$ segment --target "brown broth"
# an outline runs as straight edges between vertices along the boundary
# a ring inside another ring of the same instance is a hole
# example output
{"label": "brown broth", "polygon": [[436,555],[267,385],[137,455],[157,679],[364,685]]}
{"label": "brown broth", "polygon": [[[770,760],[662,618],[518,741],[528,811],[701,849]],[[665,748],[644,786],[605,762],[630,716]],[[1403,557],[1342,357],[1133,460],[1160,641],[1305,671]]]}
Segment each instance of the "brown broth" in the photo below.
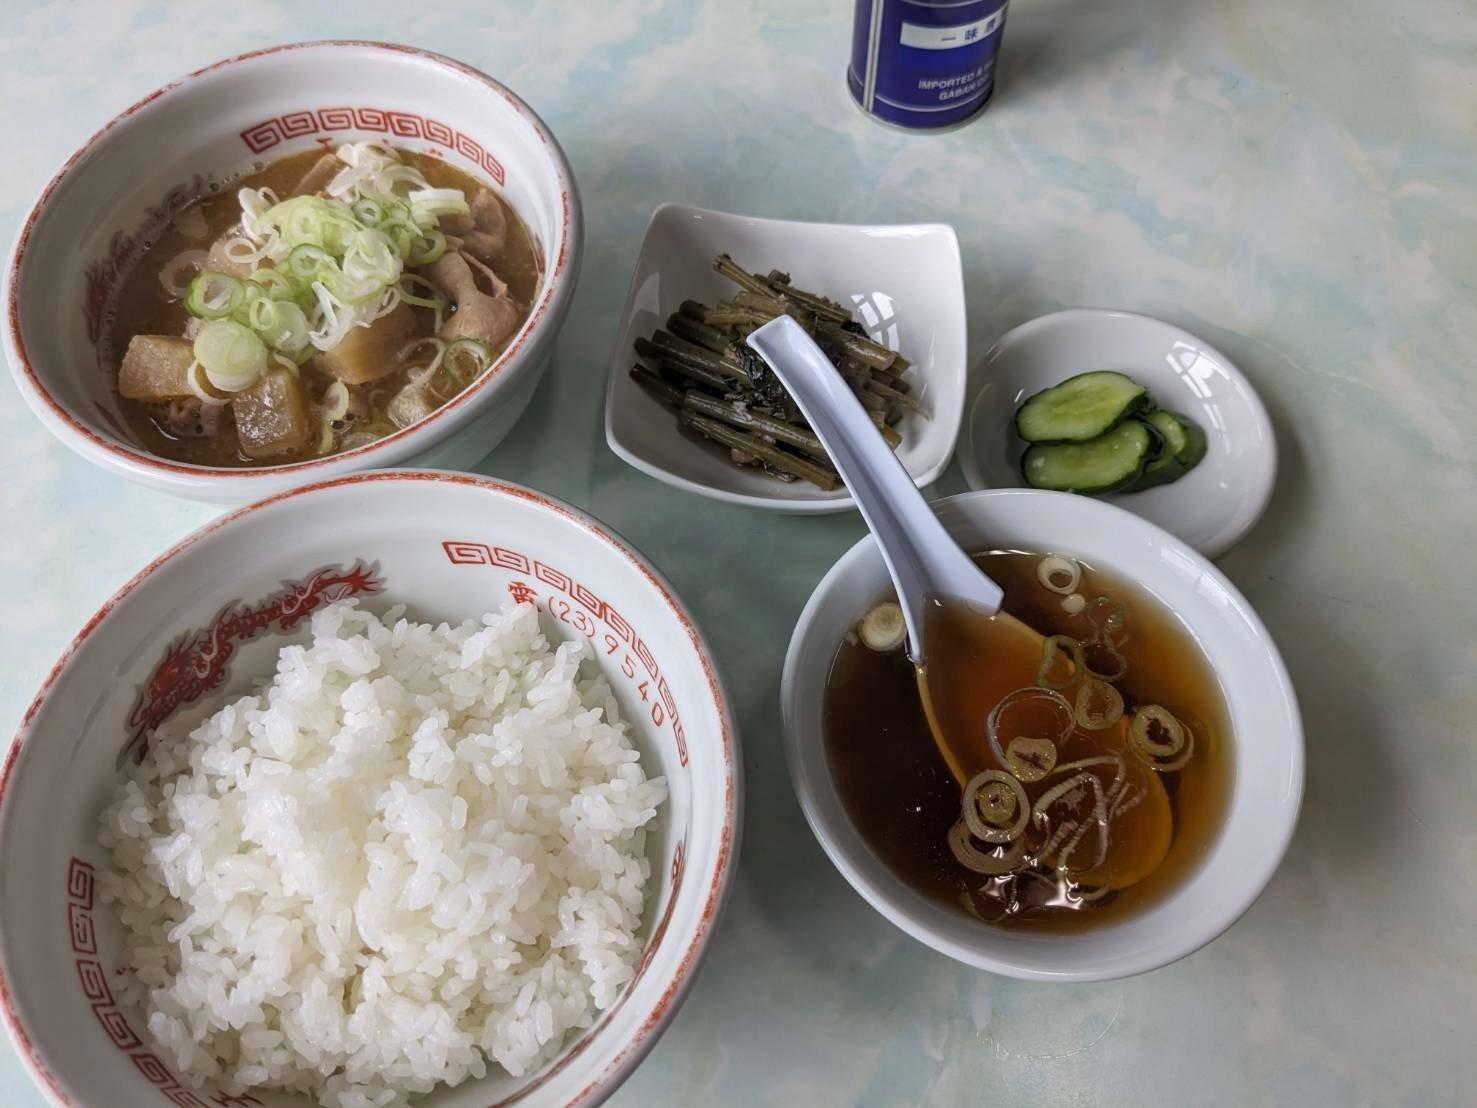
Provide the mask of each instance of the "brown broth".
{"label": "brown broth", "polygon": [[[182,299],[171,296],[158,280],[162,269],[182,251],[204,249],[238,222],[240,215],[237,193],[241,188],[270,188],[279,196],[286,197],[325,151],[317,147],[279,159],[196,200],[156,234],[151,247],[143,253],[120,283],[109,310],[109,324],[101,358],[114,374],[124,351],[135,334],[182,335],[190,318]],[[233,423],[227,417],[218,433],[207,436],[176,436],[164,421],[161,406],[121,397],[117,400],[127,426],[138,444],[149,452],[177,462],[214,467],[253,468],[269,464],[243,455]],[[523,310],[520,327],[531,309],[541,275],[535,243],[526,225],[500,195],[496,197],[506,216],[508,241],[491,265]],[[416,366],[412,364],[363,387],[366,413],[343,420],[330,454],[343,449],[345,438],[359,430],[381,435],[395,431],[385,408]],[[440,158],[396,147],[402,160],[419,169],[432,186],[461,189],[469,198],[488,187]],[[317,403],[333,379],[306,366],[302,373],[312,400]],[[432,334],[432,312],[418,308],[414,311],[423,334]],[[277,459],[271,465],[319,456],[312,446],[300,456]],[[201,233],[192,211],[203,217],[205,231]],[[444,404],[456,393],[439,398]]]}
{"label": "brown broth", "polygon": [[[824,735],[830,768],[843,804],[857,830],[892,872],[915,890],[975,917],[1008,926],[1057,931],[1083,930],[1142,911],[1186,879],[1214,841],[1223,821],[1233,778],[1228,716],[1218,682],[1189,632],[1152,597],[1084,564],[1079,591],[1086,597],[1111,596],[1126,608],[1129,634],[1120,649],[1130,668],[1118,685],[1130,714],[1135,704],[1161,704],[1193,728],[1195,754],[1179,772],[1156,774],[1129,756],[1130,773],[1161,782],[1173,823],[1169,851],[1147,877],[1091,903],[1065,897],[1059,885],[1027,877],[1012,888],[1021,905],[1016,914],[1002,915],[1004,882],[969,871],[954,858],[945,837],[960,815],[961,790],[935,744],[924,713],[917,671],[903,649],[879,655],[850,634],[837,651],[828,677],[824,708]],[[971,724],[982,731],[989,711],[1007,691],[1034,683],[1039,656],[985,667],[979,664],[979,618],[945,608],[931,616],[926,635],[930,689],[942,683],[959,692],[951,708],[952,728]],[[1041,633],[1091,637],[1086,614],[1070,616],[1061,609],[1061,596],[1043,587],[1036,578],[1040,556],[1017,551],[993,551],[974,558],[1005,589],[1004,609]],[[1094,734],[1078,729],[1061,750],[1062,762],[1104,752],[1123,739],[1119,729]],[[1150,837],[1134,829],[1146,822],[1131,812],[1124,817],[1117,864],[1127,868]],[[993,757],[970,769],[995,768]],[[1031,785],[1033,799],[1044,786]]]}

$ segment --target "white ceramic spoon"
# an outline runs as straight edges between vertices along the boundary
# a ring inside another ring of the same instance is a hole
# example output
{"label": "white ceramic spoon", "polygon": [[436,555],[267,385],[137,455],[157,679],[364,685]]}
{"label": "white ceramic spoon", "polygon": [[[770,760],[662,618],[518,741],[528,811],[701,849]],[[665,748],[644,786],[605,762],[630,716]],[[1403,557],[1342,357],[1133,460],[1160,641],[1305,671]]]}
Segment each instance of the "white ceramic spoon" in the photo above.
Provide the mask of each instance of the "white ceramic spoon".
{"label": "white ceramic spoon", "polygon": [[[781,316],[753,331],[746,341],[775,372],[826,449],[877,542],[893,582],[907,627],[909,656],[922,674],[926,662],[925,617],[929,607],[945,599],[968,606],[983,618],[994,617],[997,624],[1030,639],[1029,647],[1039,654],[1044,640],[1039,633],[1000,610],[1003,592],[951,538],[835,367],[800,325],[788,316]],[[936,742],[954,775],[964,783],[964,764],[978,764],[977,758],[958,758],[960,744],[975,748],[980,737],[942,735],[931,710],[927,712]],[[926,682],[920,681],[926,705],[929,697]]]}

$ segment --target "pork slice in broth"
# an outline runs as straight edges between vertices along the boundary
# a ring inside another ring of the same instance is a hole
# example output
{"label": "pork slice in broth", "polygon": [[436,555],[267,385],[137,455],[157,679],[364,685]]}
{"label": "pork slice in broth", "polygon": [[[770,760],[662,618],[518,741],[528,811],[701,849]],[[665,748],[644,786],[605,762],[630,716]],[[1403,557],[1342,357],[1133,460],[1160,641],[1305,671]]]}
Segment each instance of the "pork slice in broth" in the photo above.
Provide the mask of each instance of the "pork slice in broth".
{"label": "pork slice in broth", "polygon": [[444,217],[438,225],[462,251],[485,263],[489,263],[504,251],[507,241],[507,224],[504,209],[494,194],[488,190],[480,189],[469,200],[470,213]]}
{"label": "pork slice in broth", "polygon": [[346,165],[333,153],[324,153],[299,180],[289,195],[295,197],[322,193],[337,174]]}
{"label": "pork slice in broth", "polygon": [[490,350],[496,350],[519,326],[520,312],[516,304],[507,296],[493,297],[480,295],[458,304],[458,309],[442,328],[441,337],[450,342],[463,337],[482,341]]}
{"label": "pork slice in broth", "polygon": [[164,429],[176,438],[209,438],[220,433],[227,410],[227,403],[206,404],[195,396],[171,400],[164,409],[161,422]]}
{"label": "pork slice in broth", "polygon": [[440,337],[448,341],[464,338],[478,339],[494,352],[516,329],[523,315],[517,304],[508,294],[507,286],[491,268],[462,251],[449,251],[422,272],[456,304],[456,310],[441,328]]}

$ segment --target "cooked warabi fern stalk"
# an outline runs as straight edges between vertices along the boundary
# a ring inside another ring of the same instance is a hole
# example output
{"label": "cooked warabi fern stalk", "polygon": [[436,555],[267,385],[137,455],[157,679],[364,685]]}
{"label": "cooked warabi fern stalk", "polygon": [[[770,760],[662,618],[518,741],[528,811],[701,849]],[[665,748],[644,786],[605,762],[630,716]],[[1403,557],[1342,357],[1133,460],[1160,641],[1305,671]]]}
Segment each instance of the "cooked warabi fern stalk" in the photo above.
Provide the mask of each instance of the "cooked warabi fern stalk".
{"label": "cooked warabi fern stalk", "polygon": [[633,343],[639,362],[629,371],[633,379],[651,396],[676,413],[680,427],[723,448],[734,465],[757,468],[784,482],[803,480],[830,492],[842,484],[825,450],[767,364],[743,342],[751,331],[781,315],[791,315],[813,336],[870,415],[880,434],[895,450],[903,439],[896,426],[909,411],[927,418],[904,374],[912,367],[906,358],[870,339],[844,306],[823,296],[793,287],[788,274],[774,269],[764,276],[744,270],[725,253],[715,260],[713,269],[739,287],[733,297],[711,306],[692,300],[684,301],[662,329]]}

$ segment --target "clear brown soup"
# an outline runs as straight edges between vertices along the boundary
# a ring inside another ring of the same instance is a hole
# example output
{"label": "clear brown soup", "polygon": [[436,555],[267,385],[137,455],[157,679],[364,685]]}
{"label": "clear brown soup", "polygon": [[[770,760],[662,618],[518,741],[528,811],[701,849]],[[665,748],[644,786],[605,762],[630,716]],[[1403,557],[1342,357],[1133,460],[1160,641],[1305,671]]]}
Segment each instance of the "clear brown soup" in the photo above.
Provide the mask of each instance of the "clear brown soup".
{"label": "clear brown soup", "polygon": [[[1146,879],[1089,901],[1064,895],[1061,882],[983,876],[962,866],[947,843],[950,830],[960,818],[962,791],[935,744],[925,716],[915,667],[904,650],[874,652],[851,633],[838,649],[829,672],[824,704],[824,741],[837,791],[856,829],[889,869],[917,892],[989,924],[1053,931],[1079,931],[1130,916],[1155,902],[1187,878],[1214,841],[1223,822],[1233,778],[1229,723],[1219,684],[1192,637],[1168,611],[1146,594],[1084,564],[1078,591],[1086,598],[1109,596],[1124,606],[1129,634],[1119,647],[1129,669],[1117,684],[1128,713],[1143,704],[1163,705],[1194,731],[1194,754],[1178,772],[1155,773],[1167,796],[1173,827],[1168,851]],[[1015,551],[990,551],[974,558],[1005,590],[1004,609],[1043,634],[1089,638],[1093,629],[1087,614],[1068,615],[1062,608],[1062,596],[1043,587],[1037,576],[1041,555]],[[946,681],[963,692],[959,699],[980,729],[1004,688],[967,650],[937,650],[938,640],[960,644],[968,634],[957,626],[928,632],[929,682]],[[1112,738],[1077,730],[1062,758],[1099,754]],[[1019,684],[1019,671],[1005,684]]]}
{"label": "clear brown soup", "polygon": [[[109,309],[102,360],[115,368],[136,335],[183,335],[190,318],[182,298],[171,296],[161,284],[160,273],[181,251],[205,249],[239,223],[238,189],[266,187],[285,199],[326,151],[320,147],[274,161],[197,200],[161,230],[122,281]],[[227,416],[211,434],[184,432],[166,405],[117,398],[131,438],[153,454],[178,462],[215,467],[257,467],[329,455],[397,430],[388,412],[389,401],[426,359],[412,356],[401,366],[370,384],[350,387],[353,405],[349,415],[335,425],[332,446],[322,451],[316,442],[292,453],[265,460],[244,453],[232,420]],[[488,261],[521,309],[519,326],[527,317],[541,278],[535,241],[515,210],[492,190],[469,175],[434,156],[397,148],[401,160],[420,170],[431,186],[461,189],[469,200],[481,192],[494,196],[507,222],[504,247]],[[318,404],[334,378],[307,365],[301,371],[310,401]],[[433,315],[428,309],[415,307],[414,329],[397,345],[402,347],[415,337],[433,335]],[[465,388],[467,381],[432,396],[433,411]],[[490,352],[495,356],[511,341],[511,336]]]}

